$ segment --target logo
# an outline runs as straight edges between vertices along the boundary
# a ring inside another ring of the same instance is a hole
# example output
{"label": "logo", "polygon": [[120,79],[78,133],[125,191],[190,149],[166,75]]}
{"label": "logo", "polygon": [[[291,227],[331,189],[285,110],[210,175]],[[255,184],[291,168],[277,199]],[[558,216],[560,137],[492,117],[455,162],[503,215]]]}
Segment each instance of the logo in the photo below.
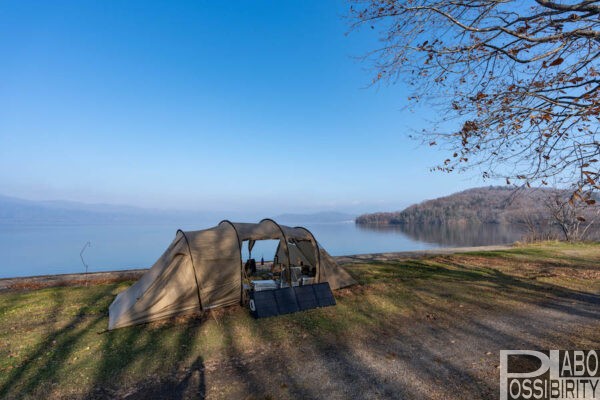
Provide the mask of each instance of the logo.
{"label": "logo", "polygon": [[520,350],[500,350],[500,400],[581,399],[600,399],[600,369],[599,364],[600,350],[556,350],[542,351]]}

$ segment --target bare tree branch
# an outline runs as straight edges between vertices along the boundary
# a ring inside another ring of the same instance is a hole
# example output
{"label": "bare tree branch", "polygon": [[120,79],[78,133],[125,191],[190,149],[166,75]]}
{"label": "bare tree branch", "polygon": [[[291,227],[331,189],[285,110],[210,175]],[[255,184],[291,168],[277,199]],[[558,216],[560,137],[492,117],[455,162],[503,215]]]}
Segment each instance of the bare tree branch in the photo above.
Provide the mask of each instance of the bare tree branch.
{"label": "bare tree branch", "polygon": [[425,143],[442,146],[451,154],[436,169],[447,172],[477,167],[485,178],[502,176],[507,182],[518,180],[527,185],[534,183],[548,184],[549,179],[572,185],[582,201],[590,201],[590,191],[600,189],[600,143],[596,137],[600,132],[600,1],[498,0],[355,0],[351,10],[354,30],[366,25],[379,28],[382,45],[367,56],[373,63],[376,73],[373,82],[395,82],[399,77],[414,90],[409,99],[413,102],[426,102],[442,111],[441,126],[448,127],[448,120],[460,123],[454,130],[444,130],[434,127],[421,132]]}

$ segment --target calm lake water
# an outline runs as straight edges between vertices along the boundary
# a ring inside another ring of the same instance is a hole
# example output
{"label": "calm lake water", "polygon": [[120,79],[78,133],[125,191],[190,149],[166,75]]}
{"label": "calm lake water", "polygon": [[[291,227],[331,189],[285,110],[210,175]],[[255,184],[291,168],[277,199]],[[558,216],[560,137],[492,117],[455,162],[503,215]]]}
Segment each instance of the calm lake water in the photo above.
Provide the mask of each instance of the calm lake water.
{"label": "calm lake water", "polygon": [[[15,226],[0,225],[0,252],[2,260],[0,267],[0,277],[26,276],[63,273],[85,272],[80,257],[80,251],[86,242],[91,242],[91,246],[85,250],[84,257],[90,272],[150,267],[154,263],[174,238],[178,226],[170,224],[152,225],[142,225]],[[351,222],[339,223],[308,223],[303,225],[310,229],[325,249],[333,255],[342,255],[381,252],[420,250],[442,247],[471,246],[511,243],[521,238],[523,231],[516,227],[497,225],[479,225],[472,227],[372,227],[358,226]],[[252,255],[259,260],[262,255],[266,259],[271,259],[276,245],[275,241],[257,242]],[[183,226],[183,230],[202,229],[215,225],[208,223],[191,227]]]}

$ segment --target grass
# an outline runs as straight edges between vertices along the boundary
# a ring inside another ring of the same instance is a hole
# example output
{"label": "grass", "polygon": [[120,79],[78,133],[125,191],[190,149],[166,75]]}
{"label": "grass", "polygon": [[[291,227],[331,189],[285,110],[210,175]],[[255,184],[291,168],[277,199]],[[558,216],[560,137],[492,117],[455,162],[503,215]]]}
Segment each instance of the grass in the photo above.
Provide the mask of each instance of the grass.
{"label": "grass", "polygon": [[245,309],[234,307],[216,311],[209,315],[183,318],[101,333],[107,326],[107,309],[115,296],[132,282],[84,287],[62,287],[0,293],[0,398],[112,397],[124,390],[172,378],[200,363],[207,369],[221,361],[263,353],[276,353],[285,358],[298,343],[309,341],[321,349],[335,349],[342,343],[378,340],[415,321],[437,320],[442,326],[452,323],[450,315],[462,306],[475,312],[491,308],[498,312],[510,313],[516,302],[537,304],[552,296],[558,298],[576,295],[600,295],[600,244],[569,245],[558,243],[514,247],[505,251],[466,253],[417,259],[351,264],[346,267],[361,284],[335,292],[338,306],[262,320],[253,320]]}
{"label": "grass", "polygon": [[[476,252],[464,253],[465,261],[472,265],[482,265],[491,266],[497,270],[515,277],[533,279],[540,283],[544,283],[571,290],[600,294],[600,252],[596,243],[582,243],[570,244],[562,242],[544,242],[520,246],[504,251]],[[460,254],[455,257],[460,258]]]}

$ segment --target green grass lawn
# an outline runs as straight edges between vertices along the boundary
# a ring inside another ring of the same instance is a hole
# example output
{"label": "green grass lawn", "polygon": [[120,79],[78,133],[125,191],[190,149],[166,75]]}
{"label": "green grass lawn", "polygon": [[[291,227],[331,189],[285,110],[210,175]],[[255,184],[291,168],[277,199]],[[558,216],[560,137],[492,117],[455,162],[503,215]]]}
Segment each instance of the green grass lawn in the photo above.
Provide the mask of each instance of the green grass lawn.
{"label": "green grass lawn", "polygon": [[600,294],[600,244],[569,245],[557,243],[546,243],[493,252],[469,253],[413,259],[346,265],[360,285],[336,291],[337,306],[268,319],[253,320],[246,309],[235,307],[217,311],[205,316],[183,318],[101,333],[107,328],[109,303],[132,282],[84,287],[62,287],[0,293],[0,398],[77,397],[91,396],[138,385],[149,380],[159,381],[191,366],[200,359],[207,366],[212,362],[275,347],[285,356],[287,349],[300,341],[309,340],[317,346],[332,346],[351,331],[354,337],[368,339],[397,330],[397,325],[430,317],[430,310],[435,309],[438,317],[443,319],[444,310],[471,305],[482,305],[509,313],[515,302],[540,302],[549,296],[562,297],[577,294]]}

